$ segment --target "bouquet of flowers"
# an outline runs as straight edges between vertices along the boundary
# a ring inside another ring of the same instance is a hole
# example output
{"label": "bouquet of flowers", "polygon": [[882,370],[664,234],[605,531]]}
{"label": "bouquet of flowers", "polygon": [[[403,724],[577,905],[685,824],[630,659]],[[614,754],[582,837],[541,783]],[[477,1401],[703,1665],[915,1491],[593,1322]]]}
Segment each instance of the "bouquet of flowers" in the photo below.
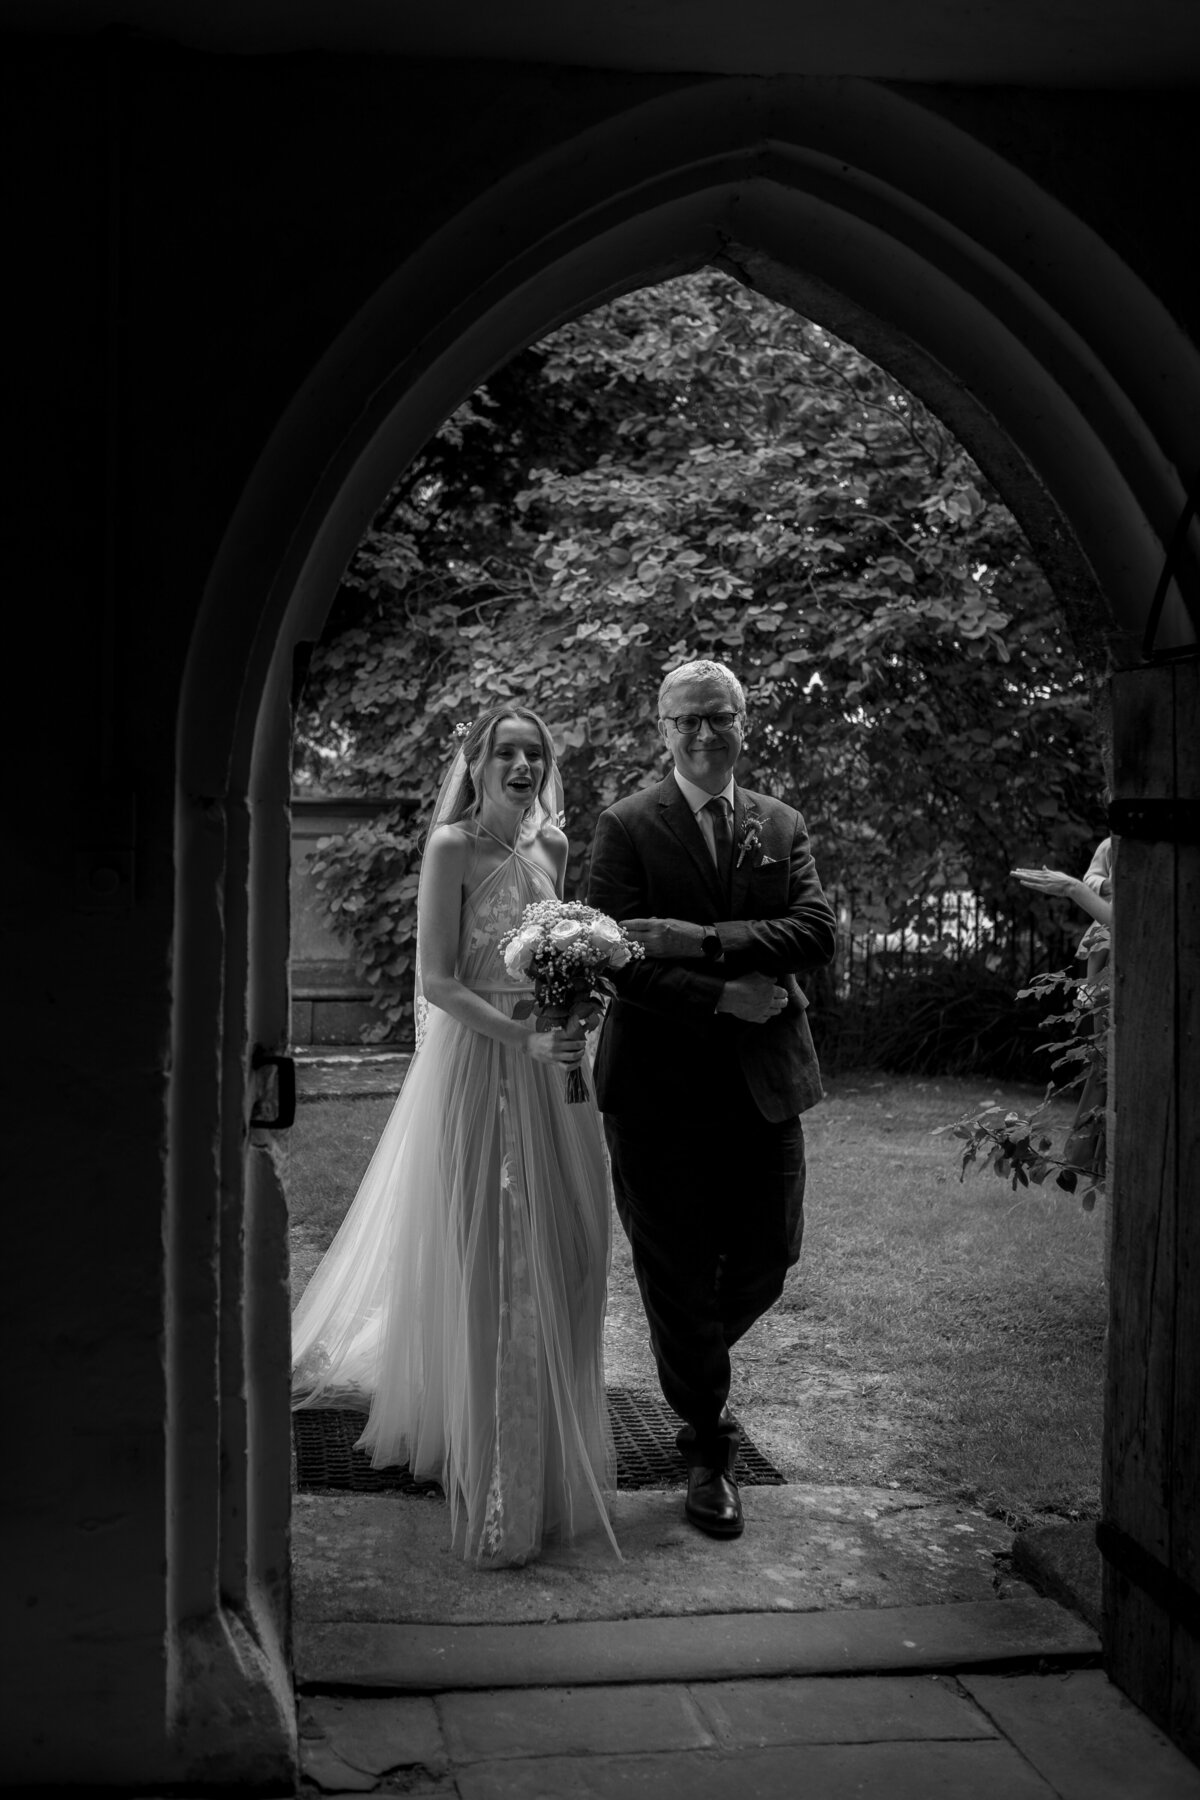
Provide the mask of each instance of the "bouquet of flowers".
{"label": "bouquet of flowers", "polygon": [[[616,991],[606,973],[644,955],[643,946],[631,938],[611,917],[581,903],[547,900],[527,905],[520,923],[499,941],[508,975],[514,981],[533,980],[534,998],[518,1002],[513,1013],[518,1019],[534,1015],[537,1030],[561,1029],[568,1038],[582,1038],[599,1019],[605,1000]],[[568,1074],[567,1100],[574,1104],[588,1097],[582,1070],[574,1067]]]}

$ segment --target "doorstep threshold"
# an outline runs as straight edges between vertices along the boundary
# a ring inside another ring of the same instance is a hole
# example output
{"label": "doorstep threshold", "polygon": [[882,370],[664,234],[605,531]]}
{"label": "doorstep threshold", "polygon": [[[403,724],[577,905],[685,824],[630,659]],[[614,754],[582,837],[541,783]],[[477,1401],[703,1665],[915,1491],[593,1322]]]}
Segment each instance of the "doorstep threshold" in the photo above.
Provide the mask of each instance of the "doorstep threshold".
{"label": "doorstep threshold", "polygon": [[810,1676],[1099,1666],[1101,1645],[1094,1630],[1051,1599],[1019,1597],[943,1605],[804,1612],[755,1612],[501,1625],[408,1624],[384,1622],[297,1622],[295,1634],[296,1682],[303,1692],[417,1693],[460,1690]]}

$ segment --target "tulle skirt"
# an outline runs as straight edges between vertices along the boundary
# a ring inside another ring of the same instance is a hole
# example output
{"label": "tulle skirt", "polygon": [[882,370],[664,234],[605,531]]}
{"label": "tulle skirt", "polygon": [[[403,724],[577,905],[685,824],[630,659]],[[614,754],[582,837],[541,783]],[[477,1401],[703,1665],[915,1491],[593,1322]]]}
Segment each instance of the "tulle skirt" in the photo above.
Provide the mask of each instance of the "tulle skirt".
{"label": "tulle skirt", "polygon": [[[564,1070],[536,1062],[430,1008],[428,1029],[350,1210],[296,1310],[293,1323],[294,1406],[370,1404],[361,1442],[376,1467],[407,1462],[416,1477],[440,1480],[450,1505],[452,1530],[466,1557],[482,1565],[516,1565],[537,1554],[544,1542],[603,1533],[618,1556],[605,1501],[615,1485],[614,1456],[605,1403],[602,1342],[610,1249],[610,1214],[606,1165],[595,1102],[566,1104]],[[510,1012],[517,995],[488,991],[490,1003]]]}

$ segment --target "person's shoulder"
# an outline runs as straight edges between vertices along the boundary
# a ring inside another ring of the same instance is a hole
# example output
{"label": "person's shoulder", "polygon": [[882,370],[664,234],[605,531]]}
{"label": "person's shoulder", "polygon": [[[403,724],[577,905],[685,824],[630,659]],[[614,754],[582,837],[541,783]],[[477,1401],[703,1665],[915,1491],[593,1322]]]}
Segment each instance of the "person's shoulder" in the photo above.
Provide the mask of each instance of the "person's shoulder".
{"label": "person's shoulder", "polygon": [[620,798],[602,812],[601,818],[612,817],[625,824],[653,810],[660,804],[666,783],[661,779]]}
{"label": "person's shoulder", "polygon": [[752,809],[767,817],[782,820],[794,820],[802,816],[799,809],[791,803],[763,793],[739,785],[738,792],[747,811]]}
{"label": "person's shoulder", "polygon": [[541,824],[536,834],[536,839],[546,847],[567,848],[569,841],[567,835],[564,830],[555,823],[546,818]]}
{"label": "person's shoulder", "polygon": [[539,827],[530,842],[539,846],[555,867],[564,866],[569,852],[569,840],[565,832],[556,824],[546,818]]}
{"label": "person's shoulder", "polygon": [[469,824],[463,821],[440,823],[430,831],[425,847],[425,857],[435,857],[438,861],[447,861],[464,857],[475,847],[477,834]]}

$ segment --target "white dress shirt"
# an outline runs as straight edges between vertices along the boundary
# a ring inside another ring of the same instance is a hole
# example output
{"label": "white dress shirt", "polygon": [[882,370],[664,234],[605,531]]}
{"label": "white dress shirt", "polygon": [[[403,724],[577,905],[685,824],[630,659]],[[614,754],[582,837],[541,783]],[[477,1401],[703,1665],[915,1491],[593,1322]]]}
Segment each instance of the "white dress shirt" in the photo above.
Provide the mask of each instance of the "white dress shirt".
{"label": "white dress shirt", "polygon": [[715,840],[712,814],[706,810],[712,798],[723,797],[728,802],[730,827],[732,836],[734,809],[734,780],[732,776],[719,796],[712,795],[687,779],[676,768],[673,772],[677,783],[692,810],[715,867],[719,869]]}

